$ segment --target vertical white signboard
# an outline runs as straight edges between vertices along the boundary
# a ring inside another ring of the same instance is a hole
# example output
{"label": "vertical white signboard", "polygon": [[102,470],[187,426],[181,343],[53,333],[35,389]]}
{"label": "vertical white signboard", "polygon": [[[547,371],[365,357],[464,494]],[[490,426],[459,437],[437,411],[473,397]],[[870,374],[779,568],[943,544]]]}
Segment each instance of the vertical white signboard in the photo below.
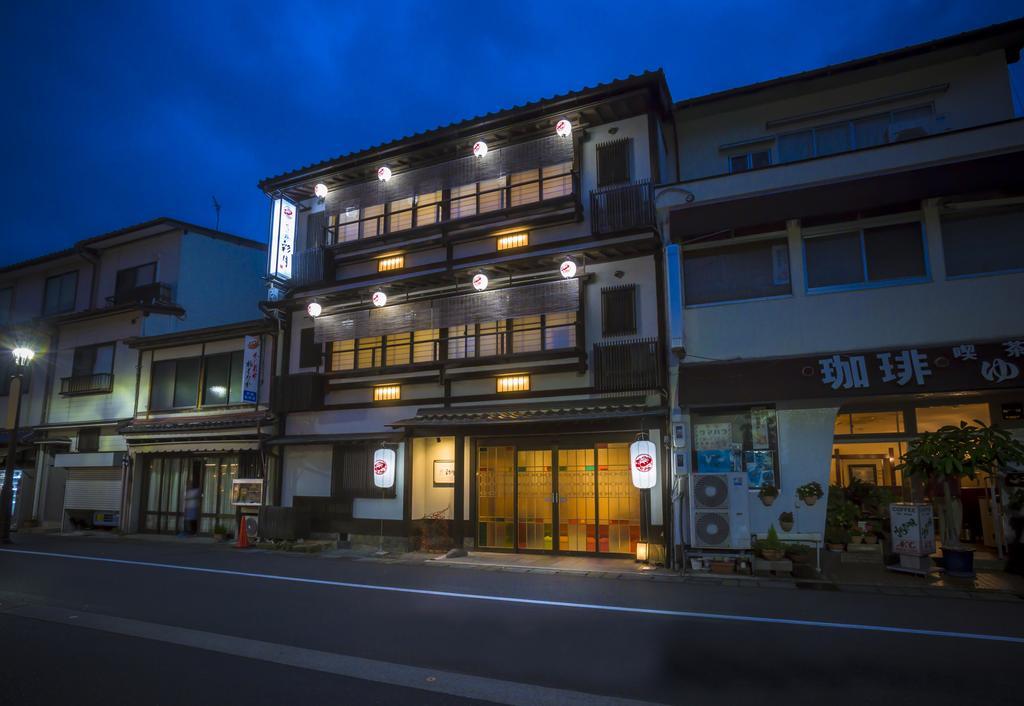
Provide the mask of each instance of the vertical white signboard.
{"label": "vertical white signboard", "polygon": [[275,199],[273,207],[271,241],[270,252],[269,275],[282,280],[290,279],[292,275],[295,241],[297,210],[296,205],[284,199]]}
{"label": "vertical white signboard", "polygon": [[245,336],[243,362],[243,403],[256,403],[258,399],[258,394],[260,370],[260,361],[261,345],[259,336]]}

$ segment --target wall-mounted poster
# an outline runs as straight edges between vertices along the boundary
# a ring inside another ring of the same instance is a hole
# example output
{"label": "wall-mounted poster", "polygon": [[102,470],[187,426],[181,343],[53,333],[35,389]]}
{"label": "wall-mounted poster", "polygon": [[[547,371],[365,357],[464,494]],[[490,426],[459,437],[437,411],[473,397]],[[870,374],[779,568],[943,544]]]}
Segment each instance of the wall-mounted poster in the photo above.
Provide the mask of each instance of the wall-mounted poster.
{"label": "wall-mounted poster", "polygon": [[696,450],[713,450],[729,448],[732,442],[732,425],[729,421],[722,423],[716,423],[698,424],[694,426],[694,444]]}
{"label": "wall-mounted poster", "polygon": [[256,403],[258,399],[260,369],[260,336],[246,336],[244,340],[243,361],[243,403]]}
{"label": "wall-mounted poster", "polygon": [[744,463],[748,478],[748,488],[752,490],[760,489],[765,484],[775,486],[774,460],[772,452],[768,450],[749,450],[744,452]]}
{"label": "wall-mounted poster", "polygon": [[767,408],[754,408],[750,410],[752,447],[755,449],[766,449],[770,448],[770,440],[769,420],[774,417],[775,410]]}
{"label": "wall-mounted poster", "polygon": [[730,449],[706,449],[697,451],[697,473],[719,473],[732,472],[735,466],[734,459],[734,452]]}
{"label": "wall-mounted poster", "polygon": [[448,460],[435,460],[433,463],[433,487],[453,487],[455,483],[455,462]]}
{"label": "wall-mounted poster", "polygon": [[258,506],[262,505],[263,493],[263,479],[234,479],[232,483],[231,500],[231,504],[235,506]]}

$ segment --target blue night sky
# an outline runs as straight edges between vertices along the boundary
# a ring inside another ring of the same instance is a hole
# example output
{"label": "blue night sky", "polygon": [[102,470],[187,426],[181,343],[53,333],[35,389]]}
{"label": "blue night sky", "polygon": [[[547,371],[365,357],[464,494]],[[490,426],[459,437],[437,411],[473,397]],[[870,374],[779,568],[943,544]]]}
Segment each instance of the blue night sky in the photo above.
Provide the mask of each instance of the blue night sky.
{"label": "blue night sky", "polygon": [[[784,2],[576,3],[565,0],[506,3],[342,2],[3,2],[0,54],[7,108],[2,112],[2,187],[8,203],[0,265],[70,246],[75,240],[165,215],[213,227],[212,195],[222,203],[221,229],[265,241],[269,206],[256,185],[260,179],[330,157],[468,117],[658,67],[664,68],[675,100],[818,67],[1007,20],[1023,13],[1019,0],[949,1],[942,0],[835,2]],[[1024,75],[1019,64],[1013,68],[1018,112],[1024,97]]]}

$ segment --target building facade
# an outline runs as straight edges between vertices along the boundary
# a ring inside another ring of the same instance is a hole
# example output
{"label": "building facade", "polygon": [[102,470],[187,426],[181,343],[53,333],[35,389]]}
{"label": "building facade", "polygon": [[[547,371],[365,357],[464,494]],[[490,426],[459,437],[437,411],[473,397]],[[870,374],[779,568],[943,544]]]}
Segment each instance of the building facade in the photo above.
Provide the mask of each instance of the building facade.
{"label": "building facade", "polygon": [[[402,547],[450,539],[455,545],[510,552],[575,552],[602,555],[633,554],[642,538],[665,543],[665,465],[652,469],[658,484],[645,496],[630,483],[629,444],[641,436],[662,444],[666,404],[661,238],[654,219],[653,185],[674,175],[670,104],[663,76],[658,71],[476,118],[266,180],[260,185],[273,201],[270,272],[282,343],[275,400],[283,432],[272,444],[280,458],[280,503],[309,513],[314,530],[339,532],[355,542],[378,543],[380,534]],[[387,490],[375,487],[372,458],[380,447],[396,451],[397,479]]]}
{"label": "building facade", "polygon": [[77,242],[73,248],[5,268],[0,274],[0,316],[4,317],[5,349],[24,343],[36,349],[20,416],[23,439],[20,462],[22,474],[15,521],[60,529],[130,526],[124,513],[124,491],[130,484],[127,445],[119,427],[139,414],[141,369],[139,351],[127,342],[148,336],[168,336],[232,321],[245,321],[260,316],[258,305],[262,290],[263,244],[172,219],[163,218]]}
{"label": "building facade", "polygon": [[[751,532],[763,535],[784,511],[794,513],[793,535],[822,539],[828,498],[812,505],[800,501],[795,490],[808,482],[846,486],[854,479],[901,491],[904,484],[896,465],[911,438],[946,424],[977,420],[1021,429],[1021,403],[1024,398],[1024,320],[1019,305],[1024,278],[1024,123],[1015,113],[1007,65],[1018,60],[1024,23],[1016,21],[852,62],[676,103],[680,180],[659,187],[659,219],[681,251],[677,283],[684,305],[680,318],[685,354],[679,362],[679,405],[691,446],[680,472],[735,471],[748,475]],[[689,546],[709,546],[688,516],[693,509],[678,477],[676,523]],[[980,490],[965,490],[965,517],[979,535],[986,518]],[[765,482],[779,488],[779,499],[770,507],[756,501],[756,488]]]}

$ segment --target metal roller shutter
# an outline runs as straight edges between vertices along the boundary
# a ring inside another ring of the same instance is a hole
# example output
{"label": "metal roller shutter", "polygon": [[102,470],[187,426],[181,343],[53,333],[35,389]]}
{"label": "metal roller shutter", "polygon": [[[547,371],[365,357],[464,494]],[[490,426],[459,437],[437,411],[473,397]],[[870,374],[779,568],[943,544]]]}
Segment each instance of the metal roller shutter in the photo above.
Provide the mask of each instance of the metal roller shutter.
{"label": "metal roller shutter", "polygon": [[65,487],[65,510],[120,511],[122,484],[121,469],[109,469],[69,469]]}

